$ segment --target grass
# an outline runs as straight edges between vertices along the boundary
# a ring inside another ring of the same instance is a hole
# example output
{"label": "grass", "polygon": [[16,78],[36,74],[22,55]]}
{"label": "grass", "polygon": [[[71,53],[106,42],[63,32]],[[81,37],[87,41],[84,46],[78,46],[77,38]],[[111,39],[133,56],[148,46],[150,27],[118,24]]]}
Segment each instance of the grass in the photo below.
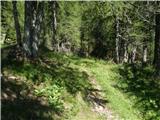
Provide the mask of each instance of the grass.
{"label": "grass", "polygon": [[[3,66],[2,70],[4,77],[3,76],[2,89],[2,119],[8,120],[13,118],[13,120],[22,119],[26,120],[29,119],[57,119],[55,120],[62,119],[69,119],[77,113],[81,108],[85,109],[89,109],[89,104],[84,104],[80,105],[77,101],[77,95],[81,93],[81,99],[80,103],[84,102],[84,98],[87,89],[91,87],[91,85],[88,80],[88,74],[80,70],[69,65],[70,61],[68,57],[64,55],[59,56],[58,54],[49,53],[49,54],[40,57],[43,59],[34,62],[30,61],[23,63],[15,61],[2,61]],[[39,110],[31,109],[27,108],[27,106],[34,106],[40,108]],[[9,80],[8,76],[15,76],[17,80],[13,82],[13,80]],[[24,109],[21,103],[25,103],[25,101],[30,101],[30,103],[26,103],[26,109]],[[41,109],[42,105],[47,109]],[[33,115],[30,116],[31,112]],[[16,97],[11,97],[14,95]],[[38,105],[34,103],[39,103]]]}
{"label": "grass", "polygon": [[115,112],[115,114],[117,114],[120,116],[121,120],[141,120],[141,116],[138,110],[133,107],[134,104],[132,99],[129,99],[128,96],[115,87],[118,83],[121,78],[121,76],[117,70],[120,66],[117,65],[112,63],[108,63],[101,60],[81,59],[83,60],[79,61],[79,65],[83,67],[83,69],[86,69],[87,71],[91,71],[94,75],[99,84],[100,84],[105,92],[106,97],[109,102],[108,102],[107,106]]}
{"label": "grass", "polygon": [[[115,68],[116,70],[118,66],[116,65],[111,64],[111,65],[108,64],[103,67],[101,67],[105,65],[103,65],[99,64],[99,69],[96,68],[91,70],[94,72],[99,83],[103,88],[105,92],[107,98],[109,102],[108,106],[114,110],[115,112],[116,113],[120,115],[121,119],[128,120],[139,120],[141,119],[139,114],[137,110],[135,109],[134,109],[132,100],[127,98],[127,96],[114,87],[117,83],[118,85],[118,81],[120,78],[120,74],[119,76],[118,72],[114,71]],[[105,72],[106,71],[108,72]]]}
{"label": "grass", "polygon": [[[107,62],[102,60],[98,60],[93,58],[81,58],[77,56],[61,54],[57,54],[50,52],[41,55],[39,60],[33,62],[31,61],[26,62],[23,64],[16,61],[7,61],[6,63],[2,61],[3,66],[2,70],[4,77],[2,81],[2,119],[8,120],[12,118],[14,120],[21,119],[19,120],[35,119],[68,120],[101,120],[106,119],[102,116],[92,111],[89,103],[86,99],[86,91],[90,88],[92,88],[92,85],[89,80],[89,76],[94,76],[97,82],[102,88],[104,92],[105,96],[108,101],[106,105],[114,114],[119,116],[121,120],[138,120],[149,119],[158,120],[160,115],[159,106],[159,83],[153,81],[154,78],[146,76],[153,73],[153,69],[148,68],[140,69],[140,67],[133,68],[129,65],[117,65],[111,62]],[[17,80],[8,80],[7,76],[16,76]],[[153,86],[149,92],[151,83]],[[22,105],[25,103],[25,110]],[[145,96],[141,94],[146,93]]]}

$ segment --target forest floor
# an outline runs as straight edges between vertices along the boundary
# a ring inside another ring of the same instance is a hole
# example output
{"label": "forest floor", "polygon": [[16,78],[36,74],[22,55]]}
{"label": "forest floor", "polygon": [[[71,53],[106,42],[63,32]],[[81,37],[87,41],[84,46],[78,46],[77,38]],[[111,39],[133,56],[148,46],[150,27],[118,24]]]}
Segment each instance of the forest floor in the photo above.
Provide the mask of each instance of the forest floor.
{"label": "forest floor", "polygon": [[143,120],[148,119],[159,120],[160,116],[160,93],[159,95],[160,87],[160,82],[151,77],[153,73],[153,69],[150,66],[142,69],[139,65],[134,66],[128,65],[117,65],[109,61],[105,61],[92,58],[81,58],[77,56],[57,54],[50,52],[49,53],[41,55],[39,60],[33,61],[28,61],[23,63],[12,60],[2,61],[2,93],[1,97],[2,105],[2,120],[46,120],[116,120]]}

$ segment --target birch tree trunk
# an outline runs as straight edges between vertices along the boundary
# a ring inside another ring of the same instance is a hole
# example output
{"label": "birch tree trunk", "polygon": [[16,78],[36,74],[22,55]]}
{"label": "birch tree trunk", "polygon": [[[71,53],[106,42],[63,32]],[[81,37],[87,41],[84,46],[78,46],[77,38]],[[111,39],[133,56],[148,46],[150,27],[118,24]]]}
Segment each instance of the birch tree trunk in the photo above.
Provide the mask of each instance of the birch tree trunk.
{"label": "birch tree trunk", "polygon": [[136,55],[136,51],[137,51],[136,47],[134,47],[131,55],[131,63],[134,63],[135,61]]}
{"label": "birch tree trunk", "polygon": [[116,49],[116,62],[119,63],[119,19],[117,15],[116,17],[116,39],[115,40],[116,46],[115,51]]}
{"label": "birch tree trunk", "polygon": [[143,50],[143,63],[146,63],[147,61],[147,45],[146,41],[144,41]]}
{"label": "birch tree trunk", "polygon": [[[124,43],[124,57],[123,62],[126,63],[128,62],[128,52],[127,45],[128,44]],[[125,42],[126,42],[126,41],[125,40]]]}
{"label": "birch tree trunk", "polygon": [[[145,39],[144,37],[143,44],[143,54],[142,63],[145,64],[146,64],[147,60],[148,48],[148,39],[149,39],[147,36]],[[150,25],[146,23],[146,26],[148,26],[145,31],[146,35],[150,30]],[[150,18],[148,17],[151,16],[149,12],[146,13],[146,18]],[[149,8],[149,4],[150,6],[149,1],[147,1],[146,6],[148,8]]]}

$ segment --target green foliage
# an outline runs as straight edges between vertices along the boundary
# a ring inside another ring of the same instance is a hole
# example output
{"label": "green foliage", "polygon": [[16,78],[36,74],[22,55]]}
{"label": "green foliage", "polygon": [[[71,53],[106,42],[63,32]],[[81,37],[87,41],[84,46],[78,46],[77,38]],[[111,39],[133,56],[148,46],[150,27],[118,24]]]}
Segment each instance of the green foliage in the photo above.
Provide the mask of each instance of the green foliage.
{"label": "green foliage", "polygon": [[14,22],[12,10],[13,9],[12,6],[12,2],[3,1],[2,4],[2,10],[1,17],[2,17],[1,19],[2,23],[1,28],[2,26],[1,30],[2,28],[2,34],[5,34],[6,38],[7,38],[5,42],[9,43],[12,42],[14,42],[11,40],[14,40],[15,43],[15,38],[16,38],[15,34],[16,36],[15,31]]}
{"label": "green foliage", "polygon": [[[127,2],[122,1],[114,2],[116,1],[105,2],[95,1],[83,2],[77,1],[71,2],[61,1],[57,1],[56,15],[57,25],[56,31],[53,31],[53,17],[53,12],[49,1],[44,2],[44,19],[42,25],[43,32],[41,34],[39,40],[42,46],[47,46],[50,50],[54,50],[58,46],[61,48],[65,47],[62,45],[66,43],[65,49],[69,49],[72,52],[79,51],[79,48],[87,56],[92,55],[96,57],[105,58],[111,60],[115,58],[115,44],[116,30],[115,28],[116,22],[115,18],[118,17],[120,22],[119,35],[120,33],[119,42],[119,52],[121,59],[123,59],[124,51],[124,44],[128,45],[127,46],[127,50],[128,54],[132,54],[133,49],[136,47],[137,49],[137,60],[141,61],[143,56],[143,46],[146,45],[148,49],[148,57],[151,63],[153,59],[153,48],[154,30],[152,25],[154,16],[145,8],[147,8],[151,11],[155,11],[154,4],[153,2],[137,2],[133,1]],[[6,2],[2,2],[2,33],[6,34],[7,36],[6,42],[15,42],[15,32],[13,16],[12,9],[12,2],[8,2],[4,1]],[[24,2],[22,1],[17,2],[18,14],[21,32],[23,39],[24,23]],[[52,37],[55,36],[55,39]]]}
{"label": "green foliage", "polygon": [[63,88],[60,87],[56,85],[51,85],[53,86],[48,86],[41,88],[36,89],[35,91],[35,95],[39,96],[43,96],[47,98],[50,105],[52,107],[56,110],[58,111],[63,110],[63,102],[61,98],[63,94]]}
{"label": "green foliage", "polygon": [[126,94],[127,92],[130,96],[135,98],[135,107],[137,107],[141,112],[146,120],[154,119],[155,120],[159,120],[160,117],[159,112],[160,112],[158,108],[160,107],[159,94],[158,90],[159,91],[160,90],[159,85],[159,80],[154,77],[155,73],[155,69],[151,66],[142,67],[140,64],[135,65],[135,64],[133,65],[125,65],[123,69],[122,67],[120,70],[120,74],[122,75],[122,79],[120,83],[118,84],[118,88],[125,92]]}
{"label": "green foliage", "polygon": [[[49,107],[51,107],[53,111],[66,112],[64,118],[69,119],[76,114],[80,110],[86,117],[80,119],[87,119],[86,112],[93,114],[88,107],[83,107],[89,104],[84,103],[87,90],[92,87],[91,82],[88,78],[93,75],[103,89],[108,102],[107,106],[115,111],[122,119],[133,120],[150,119],[156,120],[160,119],[160,99],[159,101],[160,82],[154,77],[155,71],[152,66],[143,66],[140,64],[131,64],[117,65],[112,63],[115,56],[116,40],[117,35],[118,35],[118,44],[120,59],[124,57],[125,49],[125,44],[129,59],[131,59],[134,48],[137,48],[136,57],[137,61],[141,61],[143,54],[143,48],[146,44],[148,51],[147,55],[150,61],[148,62],[152,63],[153,56],[154,22],[153,20],[154,16],[150,14],[155,12],[154,2],[130,2],[120,1],[116,2],[112,1],[98,1],[82,2],[76,1],[72,2],[62,1],[55,1],[57,4],[56,13],[57,27],[55,32],[53,29],[53,12],[50,2],[46,1],[44,4],[44,16],[42,28],[42,33],[38,39],[42,45],[47,46],[50,50],[54,50],[56,46],[54,46],[55,42],[62,50],[64,43],[70,43],[65,47],[70,49],[73,52],[83,52],[87,56],[91,55],[100,58],[111,60],[108,62],[92,58],[81,58],[75,55],[68,54],[54,53],[42,48],[39,54],[39,58],[36,60],[30,60],[23,63],[19,63],[14,60],[8,60],[5,65],[2,60],[4,70],[8,71],[18,76],[25,77],[29,83],[30,81],[34,85],[33,89],[35,97],[45,98]],[[11,43],[16,41],[15,26],[14,26],[12,2],[2,1],[2,39],[5,39],[5,43]],[[17,2],[18,14],[21,32],[23,38],[24,24],[24,2]],[[10,84],[16,87],[12,89],[18,93],[15,94],[18,96],[22,89],[12,83]],[[117,34],[116,23],[118,18],[119,23],[118,34]],[[25,100],[24,96],[19,95]],[[92,119],[93,115],[88,117]],[[17,101],[21,101],[18,97]],[[4,90],[9,88],[5,87]],[[9,118],[13,118],[10,115]],[[16,91],[15,88],[19,89]]]}
{"label": "green foliage", "polygon": [[[10,73],[20,76],[24,77],[25,78],[35,86],[33,91],[35,96],[44,98],[43,102],[44,101],[48,101],[47,102],[52,109],[52,110],[57,112],[59,113],[61,112],[68,116],[78,113],[79,107],[77,108],[74,107],[78,105],[75,101],[75,97],[76,97],[78,93],[81,93],[83,97],[84,95],[85,97],[86,91],[91,85],[88,80],[88,76],[87,73],[81,71],[73,66],[70,66],[70,61],[71,63],[72,58],[66,55],[53,53],[54,52],[50,52],[42,55],[41,58],[42,58],[38,63],[34,63],[26,62],[24,64],[20,64],[16,61],[11,61],[9,62],[13,64],[10,66],[4,64],[5,67],[2,67],[10,71]],[[64,109],[67,101],[67,104],[75,104],[75,106],[71,106],[70,105],[68,109]]]}
{"label": "green foliage", "polygon": [[20,28],[22,36],[23,36],[24,30],[24,1],[18,1],[17,3],[18,15],[20,26]]}
{"label": "green foliage", "polygon": [[58,25],[57,36],[61,43],[62,41],[66,42],[68,41],[77,47],[79,47],[80,41],[80,34],[81,18],[81,10],[79,2],[66,2],[63,1],[59,2],[59,5],[60,9],[59,7],[58,18]]}
{"label": "green foliage", "polygon": [[[13,13],[13,9],[12,2],[10,1],[2,1],[2,2],[1,6],[2,4],[1,19],[1,31],[4,36],[5,34],[5,39],[4,37],[5,41],[4,40],[5,44],[12,44],[16,42],[15,24],[14,22]],[[20,28],[23,35],[24,19],[24,2],[20,1],[18,2],[17,3],[17,8],[19,13],[18,14],[19,21],[20,23]]]}

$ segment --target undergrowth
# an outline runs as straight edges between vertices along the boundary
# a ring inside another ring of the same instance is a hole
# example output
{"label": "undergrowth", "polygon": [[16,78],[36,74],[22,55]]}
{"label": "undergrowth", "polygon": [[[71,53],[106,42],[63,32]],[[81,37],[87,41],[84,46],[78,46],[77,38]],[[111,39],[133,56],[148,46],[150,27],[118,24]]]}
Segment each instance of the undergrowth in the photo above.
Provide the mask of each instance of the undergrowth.
{"label": "undergrowth", "polygon": [[[156,120],[160,119],[160,110],[159,112],[160,104],[160,91],[160,81],[154,78],[154,69],[151,67],[143,67],[143,68],[139,65],[117,65],[109,61],[98,60],[93,58],[81,58],[77,56],[61,54],[57,54],[52,52],[49,52],[41,55],[39,60],[34,62],[29,61],[22,64],[11,60],[6,62],[6,64],[2,61],[3,66],[2,68],[2,72],[5,76],[9,75],[20,76],[24,78],[23,81],[26,87],[24,88],[30,90],[31,86],[33,95],[46,101],[46,105],[54,112],[49,112],[47,111],[43,117],[42,114],[43,110],[35,114],[40,117],[36,117],[36,119],[44,119],[44,116],[52,116],[46,119],[67,119],[72,120],[89,119],[87,120],[96,119],[103,119],[99,115],[92,112],[90,107],[85,97],[86,95],[86,90],[92,87],[91,82],[87,79],[91,76],[94,76],[97,81],[102,87],[108,102],[106,105],[114,114],[119,116],[121,120]],[[6,115],[9,111],[13,120],[17,118],[16,116],[20,111],[13,112],[12,106],[8,106],[8,100],[2,100],[2,114]],[[16,90],[17,94],[15,101],[21,101],[25,98],[25,95],[18,96],[22,89]],[[2,88],[2,93],[8,89],[9,89],[13,92],[11,86]],[[33,118],[28,117],[24,116],[20,116],[25,120]],[[12,101],[12,104],[19,104],[16,102],[16,103]],[[28,114],[25,110],[23,114]],[[17,88],[17,85],[14,86]]]}

